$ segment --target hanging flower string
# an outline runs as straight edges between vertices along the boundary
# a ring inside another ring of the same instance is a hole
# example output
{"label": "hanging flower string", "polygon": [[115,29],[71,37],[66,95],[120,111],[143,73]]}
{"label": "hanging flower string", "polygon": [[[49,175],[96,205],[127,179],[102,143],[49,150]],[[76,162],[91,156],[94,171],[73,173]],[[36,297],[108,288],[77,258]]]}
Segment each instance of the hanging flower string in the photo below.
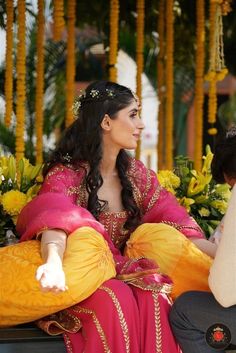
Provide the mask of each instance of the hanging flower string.
{"label": "hanging flower string", "polygon": [[37,28],[37,51],[36,80],[36,98],[35,109],[36,131],[36,163],[42,163],[43,159],[43,122],[44,90],[44,22],[44,0],[38,0],[38,5]]}
{"label": "hanging flower string", "polygon": [[139,98],[141,105],[142,93],[142,82],[141,78],[143,70],[143,65],[144,59],[143,61],[144,40],[144,20],[145,12],[144,14],[145,8],[145,4],[144,0],[137,0],[137,17],[136,28],[137,32],[136,47],[136,62],[137,66],[136,83],[136,93]]}
{"label": "hanging flower string", "polygon": [[67,52],[66,75],[67,84],[66,105],[66,127],[70,125],[73,121],[74,117],[73,113],[72,108],[74,102],[75,90],[75,10],[76,4],[75,0],[70,0],[67,5],[68,7],[68,16],[67,31],[68,35],[67,40]]}
{"label": "hanging flower string", "polygon": [[26,71],[26,66],[25,29],[25,15],[26,11],[25,6],[25,0],[18,0],[17,6],[18,14],[18,33],[17,56],[16,68],[17,78],[17,93],[16,116],[17,120],[16,129],[16,157],[17,161],[24,157],[24,152],[25,148],[24,143],[24,138],[25,116],[25,103],[26,89],[25,85],[26,77],[25,79]]}
{"label": "hanging flower string", "polygon": [[216,2],[210,1],[210,32],[209,37],[210,37],[209,41],[210,45],[209,44],[210,51],[209,56],[210,54],[210,69],[208,73],[205,77],[206,80],[209,81],[209,90],[208,95],[209,93],[208,108],[208,123],[213,126],[208,130],[209,135],[214,135],[218,132],[214,125],[216,121],[217,101],[217,94],[216,90],[217,78],[218,74],[215,70],[216,58],[216,50],[219,50],[218,45],[219,45],[218,40],[220,38],[216,38],[216,33],[217,25],[216,20],[217,14],[216,16],[217,10],[217,6]]}
{"label": "hanging flower string", "polygon": [[117,81],[117,70],[116,65],[117,61],[118,43],[118,35],[119,15],[119,0],[110,0],[110,41],[109,48],[110,46],[109,53],[109,77],[110,81],[115,82]]}
{"label": "hanging flower string", "polygon": [[202,158],[203,122],[203,110],[204,94],[203,90],[204,78],[204,70],[205,50],[204,46],[205,40],[205,17],[204,0],[197,0],[196,7],[197,26],[196,31],[196,41],[197,45],[196,50],[196,62],[195,85],[195,98],[194,102],[195,118],[195,142],[194,155],[195,167],[198,172],[201,168],[202,162]]}
{"label": "hanging flower string", "polygon": [[165,11],[165,0],[160,0],[158,14],[158,18],[157,29],[159,41],[159,51],[157,57],[157,86],[159,106],[158,109],[158,140],[157,149],[158,161],[157,170],[164,169],[164,163],[163,159],[164,155],[164,91],[163,93],[164,85],[164,32],[165,28],[164,17],[163,15]]}
{"label": "hanging flower string", "polygon": [[231,9],[230,5],[230,1],[218,0],[211,0],[210,5],[210,43],[209,47],[210,51],[209,58],[209,70],[205,78],[209,83],[209,90],[208,113],[208,122],[211,126],[208,130],[209,135],[214,135],[218,132],[214,125],[216,121],[217,105],[217,81],[222,81],[228,72],[227,68],[225,67],[224,56],[223,33],[223,26],[222,15],[226,15]]}
{"label": "hanging flower string", "polygon": [[174,3],[173,5],[173,0],[167,0],[166,7],[166,55],[167,59],[166,64],[166,104],[165,108],[166,116],[166,124],[165,128],[166,132],[165,138],[166,144],[166,169],[172,169],[173,165],[173,107],[173,103],[174,99],[173,94],[173,62],[174,40],[174,34],[173,30],[174,18],[173,9]]}
{"label": "hanging flower string", "polygon": [[5,114],[5,123],[7,127],[9,127],[11,122],[12,111],[13,103],[13,59],[12,55],[13,49],[13,17],[14,15],[13,4],[12,0],[7,0],[6,5],[7,18],[6,29],[6,60],[5,83],[5,99],[6,103]]}
{"label": "hanging flower string", "polygon": [[[144,63],[143,55],[144,45],[144,29],[145,7],[145,0],[137,0],[137,13],[136,30],[137,34],[136,43],[136,63],[137,67],[136,80],[136,93],[138,97],[140,105],[141,107],[142,101],[142,75]],[[140,157],[140,143],[139,141],[136,151],[136,158],[139,159]]]}
{"label": "hanging flower string", "polygon": [[[53,5],[53,38],[55,41],[59,41],[61,38],[62,32],[64,28],[65,24],[64,21],[64,1],[62,0],[54,0]],[[68,6],[70,2],[71,1],[68,1]]]}

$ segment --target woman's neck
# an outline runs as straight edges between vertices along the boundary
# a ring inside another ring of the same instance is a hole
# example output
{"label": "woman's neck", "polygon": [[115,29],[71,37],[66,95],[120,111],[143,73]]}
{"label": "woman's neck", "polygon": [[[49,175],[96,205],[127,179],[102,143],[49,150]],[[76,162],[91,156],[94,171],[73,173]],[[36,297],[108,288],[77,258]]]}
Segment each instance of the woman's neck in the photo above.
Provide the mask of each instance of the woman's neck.
{"label": "woman's neck", "polygon": [[100,164],[100,170],[102,177],[108,177],[117,176],[117,170],[116,165],[117,157],[118,153],[114,153],[110,152],[112,153],[104,153],[102,160]]}
{"label": "woman's neck", "polygon": [[110,160],[110,161],[102,159],[100,166],[100,172],[103,178],[111,177],[116,176],[118,175],[116,167],[116,160]]}

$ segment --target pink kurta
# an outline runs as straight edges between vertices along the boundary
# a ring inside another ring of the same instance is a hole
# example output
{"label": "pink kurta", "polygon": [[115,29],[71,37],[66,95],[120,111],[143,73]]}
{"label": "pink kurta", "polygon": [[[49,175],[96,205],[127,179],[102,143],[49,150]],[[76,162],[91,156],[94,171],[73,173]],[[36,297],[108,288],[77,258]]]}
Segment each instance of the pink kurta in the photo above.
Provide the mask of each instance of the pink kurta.
{"label": "pink kurta", "polygon": [[[44,230],[55,228],[63,229],[68,235],[76,229],[86,225],[95,229],[101,233],[107,241],[113,254],[116,265],[118,279],[113,279],[106,282],[92,295],[82,302],[64,311],[59,316],[65,317],[76,324],[64,335],[68,353],[90,353],[94,352],[131,353],[175,353],[179,351],[169,326],[168,315],[171,304],[168,297],[168,291],[170,287],[170,281],[167,277],[156,274],[156,264],[148,259],[130,260],[122,255],[122,250],[131,233],[123,228],[127,215],[126,211],[114,213],[108,212],[101,212],[98,222],[86,209],[87,205],[87,198],[85,186],[85,178],[87,165],[85,163],[79,167],[58,165],[49,172],[40,191],[39,195],[24,208],[18,220],[17,229],[21,236],[22,241],[31,239]],[[142,223],[165,223],[174,227],[188,237],[200,238],[204,236],[196,223],[178,203],[173,196],[161,187],[154,172],[145,168],[142,162],[131,159],[128,176],[132,186],[135,200],[141,210],[142,218]],[[134,273],[141,273],[138,279],[130,286],[120,280]]]}

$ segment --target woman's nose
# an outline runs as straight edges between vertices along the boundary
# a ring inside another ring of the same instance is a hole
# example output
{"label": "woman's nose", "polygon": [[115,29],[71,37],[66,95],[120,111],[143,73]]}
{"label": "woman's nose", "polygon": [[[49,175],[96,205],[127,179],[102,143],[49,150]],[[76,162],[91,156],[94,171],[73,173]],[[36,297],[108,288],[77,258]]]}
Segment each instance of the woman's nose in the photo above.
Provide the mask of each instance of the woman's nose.
{"label": "woman's nose", "polygon": [[144,129],[145,127],[145,126],[142,120],[139,118],[138,121],[138,128],[140,129]]}

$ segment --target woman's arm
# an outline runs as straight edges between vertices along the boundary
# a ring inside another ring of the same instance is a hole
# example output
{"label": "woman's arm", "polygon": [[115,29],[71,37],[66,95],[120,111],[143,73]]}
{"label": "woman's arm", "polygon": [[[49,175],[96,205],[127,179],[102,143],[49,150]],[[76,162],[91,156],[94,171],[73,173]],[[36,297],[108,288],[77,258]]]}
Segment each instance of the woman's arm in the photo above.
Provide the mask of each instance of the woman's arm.
{"label": "woman's arm", "polygon": [[[146,169],[146,173],[145,169],[142,174],[142,178],[140,184],[140,188],[142,192],[143,198],[142,206],[143,212],[143,216],[142,223],[164,223],[173,227],[179,231],[191,240],[194,239],[205,239],[204,233],[195,220],[191,217],[189,215],[184,207],[179,204],[175,196],[162,187],[159,182],[157,178],[156,173],[151,170]],[[147,177],[145,178],[145,172]]]}
{"label": "woman's arm", "polygon": [[213,243],[206,239],[192,238],[189,239],[200,249],[200,250],[208,255],[213,258],[215,257],[216,252],[217,248],[217,244],[215,243]]}
{"label": "woman's arm", "polygon": [[231,197],[228,207],[227,211],[224,217],[224,225],[221,238],[216,254],[213,264],[210,270],[209,280],[209,284],[210,288],[216,299],[222,306],[227,307],[231,306],[236,304],[236,216],[236,186],[234,186]]}
{"label": "woman's arm", "polygon": [[194,219],[190,217],[186,210],[183,206],[180,206],[175,196],[161,186],[157,178],[156,173],[151,170],[146,169],[139,161],[135,165],[141,170],[141,174],[139,186],[143,196],[144,194],[142,206],[144,212],[142,222],[147,223],[165,223],[175,228],[187,237],[191,241],[202,251],[214,259],[216,253],[217,245],[211,242],[206,239],[202,230]]}
{"label": "woman's arm", "polygon": [[50,171],[46,177],[38,195],[23,208],[18,218],[16,227],[19,235],[21,236],[20,241],[23,241],[33,239],[38,234],[49,229],[62,229],[68,235],[77,229],[83,226],[90,226],[99,232],[104,233],[104,227],[97,221],[94,218],[89,211],[77,204],[77,200],[79,196],[81,180],[84,174],[84,170],[80,171],[73,170],[64,166],[56,166]]}
{"label": "woman's arm", "polygon": [[[119,250],[113,244],[109,235],[105,230],[104,226],[94,218],[90,212],[76,203],[80,192],[80,184],[84,174],[84,170],[80,171],[76,171],[62,166],[56,166],[48,174],[38,195],[23,208],[18,218],[17,225],[17,230],[21,237],[21,242],[35,238],[37,234],[48,234],[50,230],[61,230],[68,236],[77,229],[84,227],[91,227],[103,236],[107,242],[116,262],[123,262],[127,260],[122,257]],[[50,248],[50,258],[56,259],[54,251]],[[55,235],[60,234],[56,231]],[[39,278],[41,278],[39,273]]]}
{"label": "woman's arm", "polygon": [[63,257],[65,251],[66,245],[67,234],[62,230],[56,229],[52,229],[43,232],[41,239],[41,251],[42,257],[45,263],[38,268],[36,274],[36,278],[40,283],[42,291],[52,291],[56,293],[61,292],[66,290],[67,288],[65,281],[65,276],[62,265]]}

